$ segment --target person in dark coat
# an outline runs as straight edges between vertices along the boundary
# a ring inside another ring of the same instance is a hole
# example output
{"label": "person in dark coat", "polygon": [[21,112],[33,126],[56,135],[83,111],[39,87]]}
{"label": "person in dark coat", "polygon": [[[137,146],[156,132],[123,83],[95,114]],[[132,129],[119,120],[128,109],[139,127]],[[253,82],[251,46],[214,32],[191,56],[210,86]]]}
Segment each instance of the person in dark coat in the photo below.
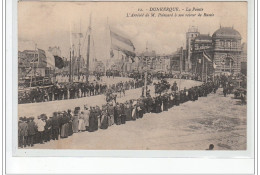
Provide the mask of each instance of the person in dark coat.
{"label": "person in dark coat", "polygon": [[99,126],[100,128],[101,124],[101,115],[102,111],[99,106],[96,106],[95,111],[96,109],[96,114],[98,122],[98,126],[96,129],[97,131]]}
{"label": "person in dark coat", "polygon": [[122,102],[120,106],[121,108],[121,124],[125,124],[126,120],[126,115],[125,106]]}
{"label": "person in dark coat", "polygon": [[69,118],[68,127],[68,134],[69,136],[73,135],[73,131],[72,122],[72,116],[70,108],[67,112],[68,118]]}
{"label": "person in dark coat", "polygon": [[156,112],[156,113],[160,113],[161,111],[161,104],[162,106],[161,96],[157,96],[155,100]]}
{"label": "person in dark coat", "polygon": [[20,147],[22,148],[27,146],[27,142],[28,138],[27,140],[28,134],[28,126],[27,121],[25,117],[21,117],[23,118],[20,118],[21,123],[20,121],[19,126],[19,131],[20,143]]}
{"label": "person in dark coat", "polygon": [[148,97],[147,100],[147,105],[146,105],[147,107],[146,111],[148,112],[146,113],[151,113],[152,109],[153,101],[152,97]]}
{"label": "person in dark coat", "polygon": [[176,105],[177,106],[179,106],[181,99],[180,92],[176,92],[175,95],[175,97],[176,101],[175,99]]}
{"label": "person in dark coat", "polygon": [[107,109],[106,105],[104,105],[102,106],[101,119],[101,124],[100,129],[107,129],[108,127],[108,116]]}
{"label": "person in dark coat", "polygon": [[52,130],[53,138],[54,140],[58,140],[59,139],[58,135],[59,137],[59,131],[60,125],[58,115],[58,113],[56,112],[53,113],[52,122]]}
{"label": "person in dark coat", "polygon": [[223,87],[223,92],[225,98],[227,94],[227,88],[225,87]]}
{"label": "person in dark coat", "polygon": [[126,101],[125,104],[125,109],[126,119],[124,120],[128,121],[132,120],[132,110],[131,105],[129,101]]}
{"label": "person in dark coat", "polygon": [[143,118],[144,112],[145,114],[145,110],[144,101],[143,103],[142,99],[140,99],[139,104],[140,110],[138,111],[139,115],[139,118]]}
{"label": "person in dark coat", "polygon": [[64,112],[61,120],[61,124],[62,124],[60,136],[62,138],[67,138],[68,136],[68,128],[69,128],[68,124],[70,119],[69,118],[66,112]]}
{"label": "person in dark coat", "polygon": [[34,118],[32,117],[31,116],[28,120],[28,145],[32,147],[33,145],[34,147],[34,139],[37,129],[37,127],[34,121]]}
{"label": "person in dark coat", "polygon": [[115,107],[115,111],[114,109],[115,113],[114,112],[115,121],[116,125],[121,125],[121,109],[119,103],[117,103]]}
{"label": "person in dark coat", "polygon": [[19,117],[18,126],[18,147],[22,147],[23,144],[22,143],[21,128],[21,124],[23,123],[22,118],[23,117]]}
{"label": "person in dark coat", "polygon": [[114,112],[114,107],[112,103],[108,103],[108,108],[109,122],[109,126],[113,125],[115,121]]}
{"label": "person in dark coat", "polygon": [[92,132],[96,131],[95,130],[95,113],[93,109],[93,107],[90,107],[89,123],[89,130],[87,131]]}
{"label": "person in dark coat", "polygon": [[99,121],[98,123],[99,118],[98,114],[99,116],[99,112],[97,108],[95,107],[93,107],[94,119],[94,131],[98,130],[98,125]]}
{"label": "person in dark coat", "polygon": [[167,94],[165,94],[162,96],[163,110],[164,111],[168,111],[167,104],[168,106],[167,102],[168,104]]}
{"label": "person in dark coat", "polygon": [[50,141],[51,137],[51,118],[47,119],[48,118],[45,118],[46,126],[45,124],[44,131],[44,141],[46,142]]}

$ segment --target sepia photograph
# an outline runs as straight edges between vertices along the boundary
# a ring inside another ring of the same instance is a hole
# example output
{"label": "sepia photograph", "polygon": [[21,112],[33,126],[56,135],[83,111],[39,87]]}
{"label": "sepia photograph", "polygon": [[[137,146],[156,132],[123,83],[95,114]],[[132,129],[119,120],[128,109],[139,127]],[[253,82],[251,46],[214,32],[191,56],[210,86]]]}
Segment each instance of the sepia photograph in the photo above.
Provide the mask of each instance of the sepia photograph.
{"label": "sepia photograph", "polygon": [[171,150],[246,151],[248,143],[248,118],[254,116],[247,116],[247,60],[255,58],[248,56],[248,6],[247,1],[219,2],[77,2],[56,1],[52,2],[36,1],[18,1],[17,6],[18,60],[17,67],[17,98],[17,132],[16,144],[18,150],[40,149],[67,150]]}

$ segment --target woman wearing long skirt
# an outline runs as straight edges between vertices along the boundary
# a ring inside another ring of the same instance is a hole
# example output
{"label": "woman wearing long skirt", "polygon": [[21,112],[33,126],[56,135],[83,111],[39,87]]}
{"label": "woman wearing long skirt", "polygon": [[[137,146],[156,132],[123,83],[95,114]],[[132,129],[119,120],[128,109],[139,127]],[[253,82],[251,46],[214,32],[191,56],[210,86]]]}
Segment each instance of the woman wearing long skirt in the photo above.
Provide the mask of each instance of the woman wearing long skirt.
{"label": "woman wearing long skirt", "polygon": [[68,136],[69,136],[73,135],[72,122],[72,118],[71,111],[69,108],[68,113],[68,120],[69,118],[68,125]]}
{"label": "woman wearing long skirt", "polygon": [[108,108],[109,122],[109,126],[113,125],[114,123],[114,106],[111,104],[109,104]]}
{"label": "woman wearing long skirt", "polygon": [[114,121],[116,125],[119,125],[118,120],[119,122],[119,117],[118,104],[116,104],[114,108]]}
{"label": "woman wearing long skirt", "polygon": [[126,115],[125,108],[124,104],[121,104],[120,108],[121,106],[121,124],[125,124],[126,119]]}
{"label": "woman wearing long skirt", "polygon": [[108,127],[108,116],[106,111],[102,111],[101,118],[101,124],[100,128],[103,129],[107,129]]}
{"label": "woman wearing long skirt", "polygon": [[135,103],[133,103],[132,116],[132,120],[136,120],[136,110],[137,112],[136,108],[137,108]]}
{"label": "woman wearing long skirt", "polygon": [[68,136],[68,125],[69,119],[66,113],[64,113],[62,119],[61,120],[62,124],[61,131],[61,136],[60,134],[61,138],[67,138]]}
{"label": "woman wearing long skirt", "polygon": [[77,133],[78,132],[79,120],[78,111],[76,111],[78,110],[74,111],[74,115],[72,119],[72,127],[73,133]]}
{"label": "woman wearing long skirt", "polygon": [[96,129],[97,131],[99,127],[100,129],[101,123],[101,114],[102,112],[100,108],[98,107],[100,106],[96,106],[96,113],[98,124],[98,125]]}
{"label": "woman wearing long skirt", "polygon": [[95,115],[92,107],[90,107],[89,123],[89,132],[94,132],[95,130]]}
{"label": "woman wearing long skirt", "polygon": [[82,111],[81,114],[79,116],[79,131],[82,132],[86,130],[86,129],[83,116],[84,114]]}
{"label": "woman wearing long skirt", "polygon": [[99,120],[98,116],[99,118],[97,110],[94,108],[94,129],[95,131],[98,130],[98,118]]}
{"label": "woman wearing long skirt", "polygon": [[83,115],[85,126],[85,130],[88,131],[89,129],[89,118],[90,112],[87,107],[86,109],[85,107],[84,115]]}
{"label": "woman wearing long skirt", "polygon": [[131,111],[132,110],[129,102],[126,102],[125,108],[125,112],[126,116],[125,120],[128,121],[132,120]]}

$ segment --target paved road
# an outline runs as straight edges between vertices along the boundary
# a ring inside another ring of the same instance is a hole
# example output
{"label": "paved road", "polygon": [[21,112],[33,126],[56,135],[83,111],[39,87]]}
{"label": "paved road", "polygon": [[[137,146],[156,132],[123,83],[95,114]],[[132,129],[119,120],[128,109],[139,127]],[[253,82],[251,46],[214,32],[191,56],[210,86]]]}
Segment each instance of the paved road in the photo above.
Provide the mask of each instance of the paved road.
{"label": "paved road", "polygon": [[159,114],[145,114],[143,118],[136,121],[131,121],[119,126],[114,125],[106,130],[99,130],[93,133],[86,132],[74,134],[74,135],[68,138],[43,144],[42,145],[38,144],[33,147],[39,149],[74,149],[111,149],[150,150],[204,150],[208,148],[209,144],[214,144],[216,150],[242,150],[246,149],[246,105],[242,106],[238,100],[231,98],[233,96],[223,97],[221,88],[216,94],[211,94],[206,97],[201,97],[198,101],[192,102],[187,102],[179,106],[175,106],[168,111],[163,112]]}
{"label": "paved road", "polygon": [[[55,101],[36,103],[19,104],[18,107],[18,116],[25,116],[29,117],[31,116],[35,117],[41,114],[47,114],[47,116],[51,116],[53,112],[68,110],[69,109],[74,110],[74,108],[78,106],[82,108],[86,104],[89,106],[94,106],[98,105],[100,106],[106,103],[105,96],[106,95],[96,95],[98,96],[94,96],[81,98],[65,100]],[[121,98],[117,98],[118,103],[119,102],[125,102],[126,100],[135,99],[139,98],[141,95],[141,88],[136,89],[126,90],[126,96]],[[190,80],[182,80],[181,83],[181,88],[187,87],[187,88],[201,84],[201,82]],[[112,83],[110,82],[116,83],[120,81],[125,81],[129,79],[125,78],[104,78],[104,81],[107,82]],[[154,87],[152,86],[148,86],[151,90],[151,94],[153,97],[154,93]],[[181,82],[178,80],[172,79],[168,81],[172,84],[175,80],[178,84],[179,83]]]}

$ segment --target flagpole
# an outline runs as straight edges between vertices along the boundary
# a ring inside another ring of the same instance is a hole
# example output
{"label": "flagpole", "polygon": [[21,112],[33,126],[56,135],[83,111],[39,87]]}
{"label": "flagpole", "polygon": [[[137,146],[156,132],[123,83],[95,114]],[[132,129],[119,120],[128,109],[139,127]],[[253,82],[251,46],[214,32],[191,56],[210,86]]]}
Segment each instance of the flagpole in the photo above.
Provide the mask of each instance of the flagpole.
{"label": "flagpole", "polygon": [[[213,83],[215,83],[215,68],[213,67]],[[214,66],[215,63],[213,63],[213,66]]]}
{"label": "flagpole", "polygon": [[71,59],[72,56],[71,51],[72,53],[71,49],[72,50],[70,47],[70,58],[69,71],[69,82],[73,82],[71,80],[71,71],[72,65],[71,67],[72,61],[72,57]]}
{"label": "flagpole", "polygon": [[72,42],[71,29],[71,23],[70,25],[70,57],[69,72],[69,81],[71,84],[72,80],[72,48],[73,50],[72,46]]}
{"label": "flagpole", "polygon": [[146,65],[145,78],[145,85],[144,94],[145,92],[144,96],[146,97],[147,91],[147,70],[148,68],[147,63],[148,57],[146,57]]}
{"label": "flagpole", "polygon": [[179,84],[179,90],[181,90],[181,83],[182,69],[182,65],[183,53],[183,49],[181,46],[181,50],[180,61],[180,71]]}
{"label": "flagpole", "polygon": [[204,75],[203,77],[204,71],[204,56],[202,56],[202,74],[201,79],[202,77],[202,83],[204,80]]}
{"label": "flagpole", "polygon": [[205,62],[206,66],[206,84],[207,82],[207,77],[208,79],[207,72],[207,62]]}
{"label": "flagpole", "polygon": [[74,80],[74,67],[75,63],[74,54],[74,43],[72,46],[72,59],[73,61],[72,68],[71,72],[72,70],[72,83]]}
{"label": "flagpole", "polygon": [[[39,58],[40,60],[39,54],[39,49],[37,49],[37,44],[35,44],[35,50],[37,50],[38,52],[38,57],[37,68],[35,72],[37,73],[37,70],[39,66]],[[35,77],[35,84],[36,82],[36,75]]]}
{"label": "flagpole", "polygon": [[91,28],[91,13],[90,15],[90,19],[89,28],[88,40],[87,55],[87,59],[86,72],[87,76],[86,74],[86,82],[90,81],[89,80],[89,62],[90,48],[90,42]]}

